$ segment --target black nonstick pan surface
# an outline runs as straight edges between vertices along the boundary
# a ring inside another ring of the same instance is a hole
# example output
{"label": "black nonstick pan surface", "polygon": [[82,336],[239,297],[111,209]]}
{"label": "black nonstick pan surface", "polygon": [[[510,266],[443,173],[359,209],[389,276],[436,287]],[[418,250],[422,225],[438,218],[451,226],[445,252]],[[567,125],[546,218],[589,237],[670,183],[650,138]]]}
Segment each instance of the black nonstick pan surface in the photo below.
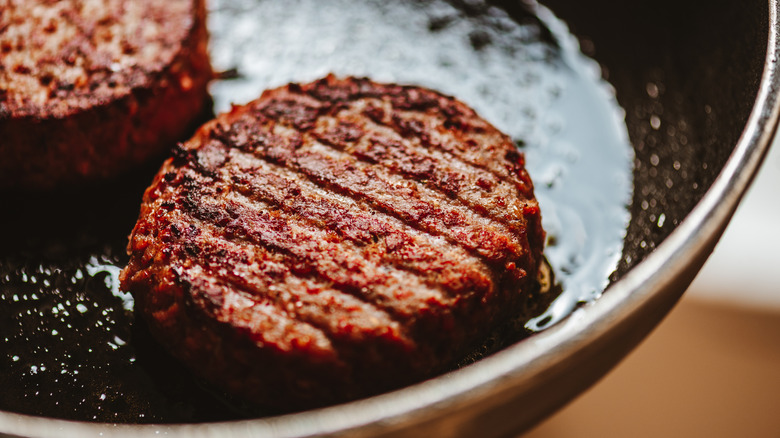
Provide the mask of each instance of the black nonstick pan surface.
{"label": "black nonstick pan surface", "polygon": [[523,2],[473,1],[405,1],[393,2],[222,0],[211,2],[212,55],[217,68],[228,72],[211,87],[217,112],[256,97],[265,88],[320,77],[327,73],[366,75],[378,80],[421,84],[461,98],[514,139],[527,156],[550,236],[548,255],[562,294],[551,308],[547,298],[533,311],[537,318],[503,327],[454,372],[424,384],[370,400],[287,417],[266,418],[197,381],[153,341],[132,310],[132,299],[118,288],[116,275],[126,261],[125,244],[136,218],[141,194],[160,163],[96,186],[68,188],[52,193],[4,193],[0,238],[0,434],[70,436],[93,434],[199,433],[205,436],[256,434],[287,436],[344,432],[362,436],[423,431],[465,436],[506,434],[520,431],[592,383],[642,338],[670,308],[706,258],[763,156],[776,123],[776,103],[767,90],[778,80],[764,57],[774,49],[775,2],[640,1],[617,5],[603,0],[584,2],[547,1],[545,7]]}

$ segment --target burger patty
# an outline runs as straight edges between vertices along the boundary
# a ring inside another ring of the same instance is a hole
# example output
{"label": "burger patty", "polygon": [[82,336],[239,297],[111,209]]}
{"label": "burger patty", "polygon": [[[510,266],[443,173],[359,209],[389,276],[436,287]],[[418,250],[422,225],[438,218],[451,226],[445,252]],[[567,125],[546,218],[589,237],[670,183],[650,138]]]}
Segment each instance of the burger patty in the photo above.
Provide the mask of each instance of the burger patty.
{"label": "burger patty", "polygon": [[5,0],[0,10],[0,187],[22,187],[47,188],[114,176],[155,156],[161,156],[177,142],[188,137],[211,110],[206,87],[212,75],[208,57],[204,0]]}
{"label": "burger patty", "polygon": [[511,140],[458,100],[423,88],[375,83],[367,79],[328,77],[306,85],[293,84],[265,92],[260,98],[209,121],[164,164],[143,197],[140,216],[129,241],[130,262],[121,275],[122,288],[132,293],[154,336],[198,375],[234,395],[275,412],[292,411],[355,399],[424,379],[449,367],[501,322],[519,314],[533,292],[542,255],[544,237],[539,209],[522,155]]}

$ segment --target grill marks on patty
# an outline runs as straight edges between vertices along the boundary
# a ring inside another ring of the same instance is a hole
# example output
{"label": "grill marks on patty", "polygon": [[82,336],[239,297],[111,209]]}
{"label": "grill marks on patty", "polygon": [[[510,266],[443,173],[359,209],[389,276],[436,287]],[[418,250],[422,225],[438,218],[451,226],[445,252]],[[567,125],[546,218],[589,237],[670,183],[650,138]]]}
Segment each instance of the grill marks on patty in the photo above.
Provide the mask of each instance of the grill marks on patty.
{"label": "grill marks on patty", "polygon": [[[368,163],[351,154],[327,146],[298,132],[289,132],[289,127],[279,125],[273,122],[266,122],[265,129],[257,127],[264,121],[254,119],[251,115],[244,115],[233,123],[228,132],[217,132],[215,138],[224,144],[235,145],[259,158],[288,168],[304,175],[314,182],[335,192],[344,194],[368,204],[372,208],[397,217],[409,224],[433,235],[444,236],[487,259],[492,262],[511,262],[513,258],[523,257],[525,250],[521,239],[525,231],[521,225],[525,219],[517,213],[513,228],[480,213],[485,211],[484,203],[476,210],[458,199],[454,199],[426,182],[412,180],[380,163],[374,164]],[[507,213],[494,213],[493,216],[505,216]],[[237,130],[238,136],[230,135]],[[491,195],[485,191],[486,198]]]}
{"label": "grill marks on patty", "polygon": [[[186,222],[205,232],[181,239],[188,260],[206,267],[208,272],[232,282],[237,289],[254,291],[251,295],[262,298],[264,293],[281,289],[295,297],[309,297],[326,289],[329,295],[348,294],[352,310],[334,318],[344,321],[363,313],[390,313],[394,319],[412,323],[418,318],[436,318],[444,326],[451,324],[447,310],[478,292],[479,296],[491,293],[493,285],[491,275],[475,258],[459,248],[448,244],[442,239],[431,241],[417,231],[392,218],[375,217],[371,212],[342,210],[334,202],[317,198],[310,186],[305,193],[293,186],[291,191],[300,195],[290,198],[278,199],[283,192],[278,185],[266,184],[276,179],[273,174],[257,172],[264,177],[250,186],[237,186],[235,191],[220,185],[187,189],[180,192],[189,200],[181,202],[183,216],[174,223]],[[244,277],[269,279],[282,284],[264,282],[250,288]],[[285,282],[299,283],[304,279],[317,280],[309,288],[291,287]],[[247,178],[247,174],[229,172],[236,180]],[[290,311],[289,302],[280,302],[282,311]],[[278,205],[263,202],[271,198],[276,194]],[[216,249],[213,243],[218,240],[227,242]],[[247,270],[250,264],[262,263],[261,267]],[[332,229],[324,222],[341,223]],[[401,334],[395,334],[399,341],[406,342]],[[332,303],[318,302],[327,309]],[[383,318],[379,327],[391,321]],[[233,268],[225,274],[224,265]],[[240,193],[248,190],[251,198]],[[363,304],[355,308],[355,299]],[[373,237],[360,236],[361,231]]]}
{"label": "grill marks on patty", "polygon": [[[214,243],[220,232],[217,228],[204,224],[203,231],[190,242],[199,248],[199,253],[192,264],[180,269],[182,275],[190,275],[184,280],[192,285],[196,295],[200,294],[207,301],[199,304],[223,322],[227,324],[236,301],[246,303],[246,307],[262,306],[264,315],[272,315],[292,328],[296,320],[303,328],[299,334],[304,339],[315,339],[315,345],[326,345],[331,349],[331,343],[348,343],[370,338],[384,339],[389,343],[395,343],[397,347],[408,348],[409,342],[400,332],[399,324],[389,315],[372,304],[333,288],[327,282],[314,278],[304,278],[291,274],[285,265],[287,261],[285,255],[268,251],[263,248],[232,241]],[[261,325],[249,328],[253,336],[266,344],[274,344],[275,332],[266,333],[267,327]],[[198,292],[203,284],[196,281],[214,281],[225,295]],[[224,269],[220,260],[228,260],[232,269]],[[291,348],[289,342],[277,348],[287,351]],[[356,315],[372,315],[366,318],[352,318]],[[295,330],[289,330],[289,336],[295,335]],[[326,314],[321,309],[329,309]],[[302,345],[302,341],[297,341],[297,345]],[[236,297],[231,300],[225,296]]]}
{"label": "grill marks on patty", "polygon": [[450,244],[442,237],[429,235],[410,227],[399,219],[376,211],[348,197],[334,194],[306,180],[301,180],[299,174],[258,160],[256,167],[243,168],[242,172],[232,177],[238,191],[253,199],[264,200],[321,228],[330,230],[364,248],[370,254],[379,258],[382,264],[387,264],[412,272],[421,277],[429,287],[441,287],[445,291],[455,293],[464,289],[489,290],[492,273],[480,263],[478,258],[458,246]]}
{"label": "grill marks on patty", "polygon": [[[219,123],[211,132],[211,139],[195,150],[179,149],[178,160],[196,172],[191,179],[204,178],[218,182],[215,186],[199,185],[186,193],[185,211],[202,225],[212,222],[222,230],[222,238],[244,240],[244,251],[253,246],[263,247],[264,255],[283,254],[276,266],[295,279],[318,278],[322,286],[338,290],[403,320],[457,306],[459,300],[492,293],[496,282],[514,283],[528,275],[522,269],[529,254],[524,240],[526,218],[521,214],[537,207],[521,200],[530,184],[510,174],[467,162],[468,154],[422,146],[431,144],[427,135],[415,136],[415,132],[432,132],[410,114],[396,115],[390,126],[382,125],[376,109],[386,113],[397,110],[381,99],[326,102],[311,99],[317,92],[267,100],[261,107],[240,113],[229,125]],[[485,264],[509,268],[509,278],[496,278]],[[246,291],[248,285],[235,274],[230,281],[233,286]],[[467,295],[453,299],[441,293],[464,291]],[[266,284],[254,289],[254,297],[271,286]],[[454,142],[445,132],[439,134],[443,142]],[[427,110],[436,106],[434,101],[420,106]],[[447,121],[434,119],[441,130]],[[217,264],[210,271],[220,272]]]}
{"label": "grill marks on patty", "polygon": [[[342,386],[342,395],[332,395],[328,383],[300,377],[336,399],[349,399],[424,377],[457,359],[494,324],[516,313],[528,297],[526,288],[536,279],[543,237],[538,209],[521,155],[509,139],[454,99],[419,88],[377,84],[364,79],[328,77],[316,83],[279,88],[206,124],[191,141],[178,147],[145,194],[140,217],[129,246],[131,261],[121,279],[162,327],[168,319],[217,321],[227,333],[238,331],[259,345],[258,352],[278,351],[278,365],[290,362],[290,357],[311,357],[330,366],[350,373],[330,376]],[[200,336],[212,342],[224,342],[185,328],[184,339]],[[375,382],[377,369],[382,367],[385,380]],[[155,302],[155,295],[169,296],[171,302]],[[265,397],[248,388],[248,399]],[[182,292],[165,285],[167,281],[181,286]],[[410,357],[387,367],[394,357]],[[212,377],[232,385],[230,377]],[[228,360],[213,367],[230,367]],[[301,405],[320,405],[322,400]]]}

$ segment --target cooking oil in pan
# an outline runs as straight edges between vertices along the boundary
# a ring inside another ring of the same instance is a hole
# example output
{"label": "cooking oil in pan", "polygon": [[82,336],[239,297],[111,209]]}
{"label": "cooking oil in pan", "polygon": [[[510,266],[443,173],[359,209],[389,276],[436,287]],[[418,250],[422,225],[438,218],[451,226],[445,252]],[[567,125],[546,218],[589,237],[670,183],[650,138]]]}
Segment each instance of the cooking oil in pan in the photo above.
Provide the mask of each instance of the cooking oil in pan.
{"label": "cooking oil in pan", "polygon": [[238,78],[213,84],[217,112],[228,110],[231,103],[244,103],[258,96],[263,90],[293,81],[307,82],[328,74],[366,76],[375,80],[421,85],[449,94],[471,105],[478,113],[514,139],[527,156],[527,166],[534,182],[549,240],[545,253],[564,292],[544,314],[528,323],[527,328],[536,332],[566,317],[578,304],[594,300],[607,285],[609,275],[617,266],[629,217],[627,207],[631,199],[633,154],[621,112],[607,83],[601,81],[599,65],[583,56],[565,26],[543,7],[516,7],[512,11],[478,1],[399,1],[299,0],[293,3],[277,1],[219,1],[214,3],[216,14],[211,15],[212,46],[216,68],[238,72]]}
{"label": "cooking oil in pan", "polygon": [[[422,85],[460,98],[513,138],[526,155],[549,238],[545,254],[563,291],[550,307],[518,332],[541,330],[570,314],[579,303],[594,300],[605,288],[619,258],[628,218],[626,204],[630,201],[632,155],[619,110],[607,84],[599,79],[598,65],[582,56],[564,26],[544,8],[513,5],[504,9],[476,0],[443,1],[251,0],[214,0],[209,21],[215,68],[234,72],[235,79],[217,81],[211,86],[217,113],[257,97],[262,90],[292,81],[309,81],[328,74],[368,76],[375,80]],[[132,298],[118,290],[117,273],[127,260],[123,251],[149,174],[143,174],[127,188],[92,193],[76,207],[58,200],[43,206],[36,200],[20,201],[19,211],[43,220],[30,221],[19,215],[2,218],[8,244],[0,248],[0,410],[80,420],[123,423],[212,421],[241,416],[225,399],[203,388],[150,339],[142,324],[135,323]],[[78,216],[67,222],[49,216],[59,210]],[[519,339],[524,333],[512,333],[509,339]]]}

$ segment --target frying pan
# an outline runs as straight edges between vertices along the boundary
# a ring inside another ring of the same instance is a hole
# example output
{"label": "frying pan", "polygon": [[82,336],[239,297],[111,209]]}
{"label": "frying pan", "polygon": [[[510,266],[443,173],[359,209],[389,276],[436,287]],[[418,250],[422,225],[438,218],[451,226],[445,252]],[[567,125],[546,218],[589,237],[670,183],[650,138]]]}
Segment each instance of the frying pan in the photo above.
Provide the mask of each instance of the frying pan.
{"label": "frying pan", "polygon": [[[764,157],[776,128],[780,109],[776,94],[780,81],[776,70],[779,4],[775,1],[710,2],[701,0],[662,0],[629,2],[548,0],[545,4],[568,24],[586,52],[600,63],[603,76],[614,86],[619,104],[625,109],[625,122],[635,156],[633,175],[634,192],[620,261],[602,297],[579,308],[558,324],[467,366],[422,383],[357,402],[285,416],[229,421],[210,421],[173,425],[155,424],[133,425],[78,422],[0,410],[0,435],[57,437],[162,435],[175,436],[351,436],[508,436],[529,428],[597,381],[652,330],[677,301],[714,247]],[[3,269],[7,272],[24,268],[25,260],[40,256],[67,271],[71,259],[98,247],[110,259],[114,248],[121,248],[125,237],[115,229],[129,230],[137,210],[137,197],[153,168],[139,178],[54,194],[6,194],[3,222]],[[511,11],[526,4],[515,2],[487,2]],[[98,260],[89,260],[94,270],[107,265]],[[13,390],[13,382],[3,381],[3,391]],[[145,357],[157,357],[161,352],[149,351]]]}

